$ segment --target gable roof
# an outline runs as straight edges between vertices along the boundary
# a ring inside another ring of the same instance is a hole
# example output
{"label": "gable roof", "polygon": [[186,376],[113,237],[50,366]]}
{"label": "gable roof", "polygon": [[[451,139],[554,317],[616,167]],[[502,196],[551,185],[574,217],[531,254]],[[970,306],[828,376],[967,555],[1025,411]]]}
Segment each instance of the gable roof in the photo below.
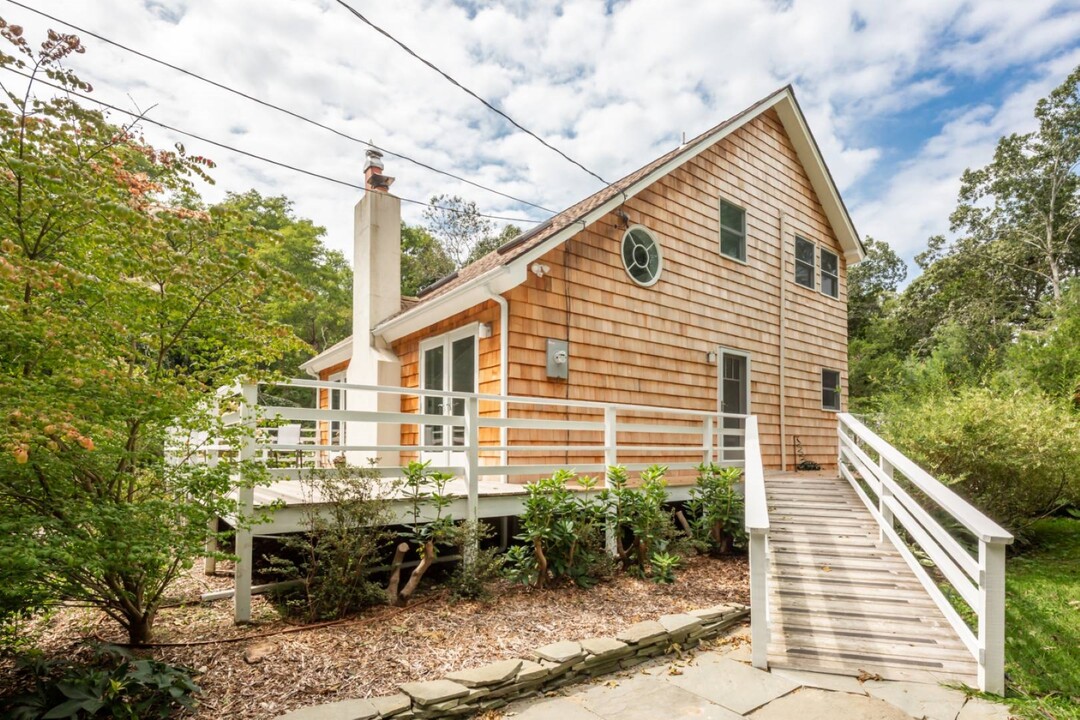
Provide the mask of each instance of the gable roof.
{"label": "gable roof", "polygon": [[794,95],[793,88],[788,84],[704,133],[570,207],[421,292],[416,303],[379,323],[373,332],[387,341],[392,341],[509,290],[524,281],[530,263],[607,214],[629,199],[769,109],[777,112],[849,263],[859,262],[866,254],[851,219]]}

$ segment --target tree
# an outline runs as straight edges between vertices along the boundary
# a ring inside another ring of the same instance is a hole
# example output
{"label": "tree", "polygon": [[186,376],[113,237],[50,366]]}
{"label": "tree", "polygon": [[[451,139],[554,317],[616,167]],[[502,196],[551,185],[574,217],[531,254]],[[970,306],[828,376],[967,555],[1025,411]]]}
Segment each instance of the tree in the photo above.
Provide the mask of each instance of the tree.
{"label": "tree", "polygon": [[[203,552],[208,519],[236,511],[229,494],[236,489],[227,462],[213,467],[165,462],[171,426],[181,424],[228,438],[231,431],[219,426],[212,391],[241,377],[253,377],[299,345],[291,330],[271,320],[269,309],[296,286],[285,273],[261,261],[255,248],[275,242],[228,208],[204,208],[192,180],[204,176],[213,163],[183,150],[158,150],[140,138],[134,126],[119,127],[62,93],[45,100],[35,97],[33,80],[22,93],[0,84],[0,388],[0,558],[13,558],[19,568],[34,567],[32,591],[47,591],[48,597],[97,607],[120,624],[135,644],[151,639],[154,617],[172,581]],[[0,20],[0,33],[15,47],[15,55],[0,55],[0,65],[81,93],[92,89],[63,67],[64,58],[84,51],[77,37],[52,32],[35,52],[19,28]]]}
{"label": "tree", "polygon": [[1063,280],[1077,271],[1077,262],[1080,258],[1080,177],[1076,172],[1080,162],[1080,70],[1078,66],[1062,84],[1037,103],[1035,111],[1039,129],[1031,133],[1010,135],[999,140],[992,163],[981,169],[964,171],[958,207],[951,218],[954,231],[962,231],[992,260],[1023,274],[1033,274],[1046,286],[1055,301],[1061,300]]}
{"label": "tree", "polygon": [[309,220],[295,217],[292,202],[283,196],[264,196],[254,189],[243,193],[228,193],[227,198],[214,208],[232,214],[242,230],[253,229],[255,258],[266,265],[287,272],[299,285],[302,293],[280,296],[268,305],[269,318],[290,328],[308,345],[281,359],[273,368],[285,375],[294,375],[302,362],[348,336],[351,331],[352,270],[343,253],[328,249],[323,242],[326,230]]}
{"label": "tree", "polygon": [[428,231],[421,227],[407,225],[403,222],[401,228],[401,245],[402,249],[401,260],[401,293],[406,296],[415,296],[425,287],[454,271],[456,267],[444,248]]}
{"label": "tree", "polygon": [[423,212],[429,234],[437,239],[457,269],[468,263],[476,246],[493,232],[493,226],[490,220],[481,216],[475,202],[465,200],[458,196],[439,195],[432,197],[430,205]]}
{"label": "tree", "polygon": [[519,236],[522,231],[517,225],[510,224],[503,227],[501,231],[496,234],[489,235],[481,239],[473,248],[465,264],[469,264],[496,250],[503,245]]}
{"label": "tree", "polygon": [[866,256],[861,262],[851,267],[848,273],[848,326],[849,338],[860,337],[867,326],[873,319],[881,316],[886,299],[894,294],[907,275],[906,264],[891,248],[886,242],[867,237],[864,242]]}

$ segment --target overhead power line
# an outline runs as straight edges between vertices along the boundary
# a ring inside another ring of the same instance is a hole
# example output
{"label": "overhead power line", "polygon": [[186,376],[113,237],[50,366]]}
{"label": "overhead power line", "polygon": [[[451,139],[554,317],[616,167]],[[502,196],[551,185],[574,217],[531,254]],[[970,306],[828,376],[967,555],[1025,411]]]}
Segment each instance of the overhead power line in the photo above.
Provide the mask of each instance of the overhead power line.
{"label": "overhead power line", "polygon": [[[319,179],[356,189],[365,190],[365,186],[299,167],[226,144],[147,117],[143,114],[134,112],[97,99],[58,84],[47,81],[11,67],[3,67],[2,69],[30,80],[109,109],[129,116],[141,122],[146,122],[179,134],[253,159]],[[467,211],[394,195],[403,202],[430,207],[449,212],[463,214]],[[475,213],[482,217],[511,222],[535,224],[535,219],[511,217],[482,213]]]}
{"label": "overhead power line", "polygon": [[481,103],[489,109],[504,118],[515,127],[537,140],[543,145],[606,185],[612,184],[596,173],[528,129],[506,113],[489,102],[428,60],[422,57],[401,41],[382,28],[378,26],[350,5],[343,0],[335,0],[339,4],[360,20],[393,42],[414,58],[439,74],[445,79]]}
{"label": "overhead power line", "polygon": [[380,151],[386,154],[411,163],[417,166],[524,205],[555,214],[555,211],[540,205],[508,194],[451,172],[445,171],[413,158],[356,137],[297,112],[262,99],[195,72],[160,59],[62,19],[22,3],[17,0],[7,0],[9,3],[66,26],[100,41],[215,87],[329,132],[348,140]]}

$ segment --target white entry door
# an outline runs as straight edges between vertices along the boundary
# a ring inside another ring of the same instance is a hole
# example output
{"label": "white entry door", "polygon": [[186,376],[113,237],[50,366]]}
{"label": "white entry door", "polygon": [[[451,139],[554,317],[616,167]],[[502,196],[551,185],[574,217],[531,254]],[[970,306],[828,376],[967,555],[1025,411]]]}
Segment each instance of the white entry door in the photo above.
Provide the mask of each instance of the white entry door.
{"label": "white entry door", "polygon": [[[420,377],[422,389],[474,393],[477,388],[478,344],[475,325],[448,334],[422,342],[420,347],[421,359]],[[422,425],[421,444],[434,448],[446,448],[442,450],[433,449],[422,452],[422,460],[431,460],[435,466],[460,466],[464,464],[464,453],[462,449],[465,439],[464,427],[438,424]],[[464,399],[456,398],[449,399],[438,396],[423,396],[423,413],[431,415],[464,416],[465,404]]]}
{"label": "white entry door", "polygon": [[[718,407],[720,412],[743,415],[750,415],[750,377],[751,361],[748,353],[720,347],[718,354]],[[721,464],[740,463],[745,460],[745,419],[724,417],[719,424],[720,429],[719,459]]]}

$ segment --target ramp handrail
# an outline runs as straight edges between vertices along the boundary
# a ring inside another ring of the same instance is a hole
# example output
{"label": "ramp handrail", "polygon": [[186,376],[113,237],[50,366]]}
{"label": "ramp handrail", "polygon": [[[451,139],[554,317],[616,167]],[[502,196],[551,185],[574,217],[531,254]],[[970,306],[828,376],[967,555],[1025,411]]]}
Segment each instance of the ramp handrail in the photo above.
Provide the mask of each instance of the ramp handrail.
{"label": "ramp handrail", "polygon": [[[840,473],[853,487],[881,528],[881,536],[891,541],[976,660],[979,690],[1004,694],[1004,641],[1005,547],[1013,541],[1013,536],[916,464],[850,414],[841,413],[838,426]],[[897,479],[898,473],[921,495],[971,533],[978,541],[978,554],[974,556],[932,516],[933,509],[924,507]],[[978,628],[973,632],[910,548],[909,542],[918,546],[956,593],[975,612]],[[867,495],[863,485],[876,495],[876,502]],[[897,525],[906,533],[906,539],[899,534]]]}

